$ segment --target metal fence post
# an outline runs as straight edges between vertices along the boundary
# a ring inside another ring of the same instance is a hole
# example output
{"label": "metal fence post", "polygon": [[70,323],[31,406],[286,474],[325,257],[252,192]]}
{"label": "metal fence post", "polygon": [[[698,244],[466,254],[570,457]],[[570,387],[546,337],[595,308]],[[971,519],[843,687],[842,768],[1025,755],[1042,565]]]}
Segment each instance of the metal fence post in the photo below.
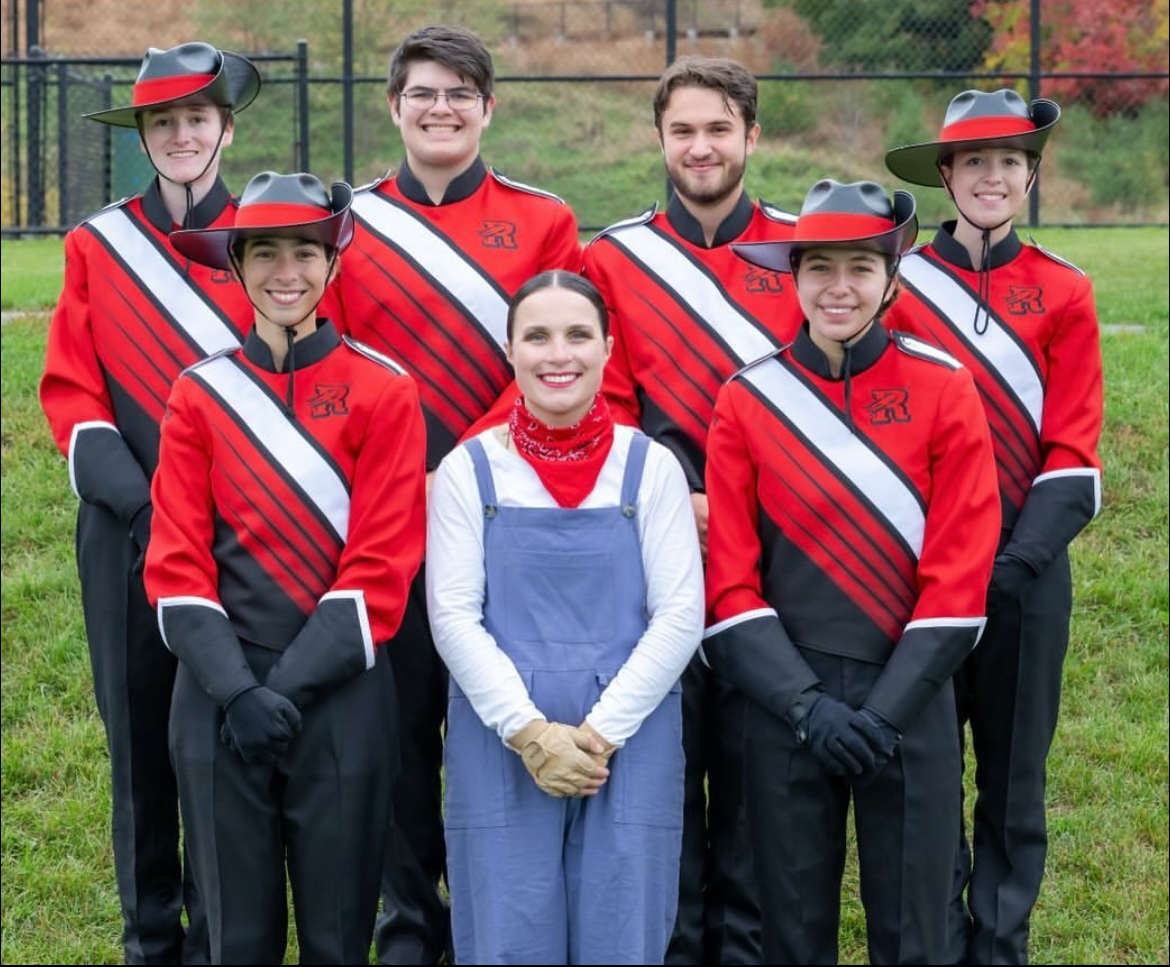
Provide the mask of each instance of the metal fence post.
{"label": "metal fence post", "polygon": [[308,45],[306,39],[298,39],[296,50],[296,98],[298,118],[298,169],[306,172],[310,171],[308,72]]}
{"label": "metal fence post", "polygon": [[67,117],[68,70],[66,63],[58,62],[55,66],[57,89],[57,159],[58,211],[56,224],[63,227],[72,221],[69,205],[68,170],[69,146],[69,135]]}
{"label": "metal fence post", "polygon": [[354,173],[354,89],[353,26],[353,0],[343,0],[342,8],[343,26],[343,62],[342,66],[343,124],[343,158],[344,180],[352,185]]}
{"label": "metal fence post", "polygon": [[[46,86],[44,68],[30,63],[28,70],[27,89],[28,96],[27,141],[28,175],[28,223],[30,227],[43,227],[45,216],[44,138],[42,130],[45,112],[45,94]],[[43,58],[44,54],[39,47],[29,50],[30,59]]]}
{"label": "metal fence post", "polygon": [[[1040,0],[1031,0],[1030,21],[1030,74],[1029,81],[1030,101],[1040,97],[1041,47],[1041,23]],[[1038,227],[1040,223],[1040,172],[1038,168],[1029,200],[1029,223],[1032,228]]]}

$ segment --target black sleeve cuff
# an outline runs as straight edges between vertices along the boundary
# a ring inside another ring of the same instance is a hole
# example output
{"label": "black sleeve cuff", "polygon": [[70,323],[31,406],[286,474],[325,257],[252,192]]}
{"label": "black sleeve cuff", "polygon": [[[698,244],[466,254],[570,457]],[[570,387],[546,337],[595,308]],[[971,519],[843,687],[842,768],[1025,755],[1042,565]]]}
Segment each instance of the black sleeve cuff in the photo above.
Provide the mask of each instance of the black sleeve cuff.
{"label": "black sleeve cuff", "polygon": [[911,622],[906,628],[864,704],[879,715],[903,735],[945,681],[952,676],[975,645],[983,630],[985,617],[965,619],[933,619]]}
{"label": "black sleeve cuff", "polygon": [[257,681],[246,660],[243,650],[226,614],[216,602],[188,598],[163,598],[158,602],[158,617],[161,634],[167,646],[194,675],[202,687],[224,709],[240,693],[256,685]]}
{"label": "black sleeve cuff", "polygon": [[302,710],[325,695],[333,688],[372,667],[374,663],[374,646],[363,594],[359,591],[333,591],[324,596],[308,620],[271,671],[265,683],[269,688],[285,696]]}
{"label": "black sleeve cuff", "polygon": [[[820,685],[820,681],[792,643],[775,612],[770,609],[760,609],[717,624],[706,631],[701,647],[705,659],[714,671],[772,713],[788,720],[794,727],[799,723],[788,718],[800,703],[801,694]],[[799,715],[801,720],[812,702],[806,702]]]}

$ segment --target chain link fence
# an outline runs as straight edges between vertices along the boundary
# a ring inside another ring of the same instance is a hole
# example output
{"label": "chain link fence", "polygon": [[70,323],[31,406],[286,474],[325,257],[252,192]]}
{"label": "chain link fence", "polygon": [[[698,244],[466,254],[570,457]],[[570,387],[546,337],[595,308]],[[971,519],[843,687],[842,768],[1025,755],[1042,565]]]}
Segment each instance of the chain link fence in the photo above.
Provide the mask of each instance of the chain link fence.
{"label": "chain link fence", "polygon": [[[141,189],[150,176],[132,131],[112,133],[78,117],[107,98],[125,102],[144,49],[199,39],[258,58],[266,86],[257,102],[239,117],[235,142],[225,155],[224,176],[236,190],[256,170],[307,166],[325,179],[346,177],[360,185],[401,162],[402,148],[388,115],[384,86],[389,53],[406,33],[429,22],[457,23],[479,32],[493,49],[498,77],[496,113],[484,139],[484,158],[510,176],[556,192],[572,204],[583,227],[597,228],[665,199],[666,185],[652,122],[651,99],[657,76],[675,57],[693,53],[736,58],[759,76],[762,141],[748,168],[748,191],[786,208],[797,209],[808,186],[819,176],[892,182],[883,162],[884,151],[897,144],[934,138],[948,100],[961,89],[1013,86],[1027,97],[1052,96],[1064,107],[1064,118],[1049,144],[1031,220],[1048,224],[1165,224],[1168,220],[1167,3],[1144,0],[659,0],[72,0],[3,0],[2,225],[6,235],[32,229],[63,230],[107,200]],[[941,191],[918,191],[924,222],[938,221],[950,211]]]}

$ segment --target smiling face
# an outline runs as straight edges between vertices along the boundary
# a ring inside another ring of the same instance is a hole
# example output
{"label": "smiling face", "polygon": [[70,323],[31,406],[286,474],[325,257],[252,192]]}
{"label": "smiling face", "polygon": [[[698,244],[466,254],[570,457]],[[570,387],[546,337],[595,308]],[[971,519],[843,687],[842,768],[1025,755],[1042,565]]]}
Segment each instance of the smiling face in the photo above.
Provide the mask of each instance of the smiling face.
{"label": "smiling face", "polygon": [[832,359],[842,355],[842,345],[862,335],[868,330],[880,308],[889,284],[887,263],[884,255],[870,250],[824,247],[810,249],[802,253],[796,275],[797,294],[803,311],[809,322],[810,335],[814,343]]}
{"label": "smiling face", "polygon": [[601,386],[603,371],[612,347],[612,337],[604,336],[597,309],[585,296],[568,288],[546,287],[533,292],[514,308],[511,338],[507,346],[508,358],[514,368],[518,386],[532,415],[549,426],[564,427],[577,423],[586,415]]}
{"label": "smiling face", "polygon": [[957,206],[964,216],[980,228],[992,228],[1014,217],[1022,207],[1029,191],[1030,172],[1027,153],[1016,148],[986,147],[977,149],[956,151],[948,163],[941,166],[942,173]]}
{"label": "smiling face", "polygon": [[178,184],[190,184],[197,195],[201,186],[210,187],[218,175],[220,152],[233,142],[234,122],[229,119],[225,126],[223,109],[211,104],[192,103],[144,110],[140,121],[142,143],[153,165],[163,178]]}
{"label": "smiling face", "polygon": [[245,239],[239,266],[242,281],[256,312],[255,320],[258,332],[267,343],[270,337],[283,337],[283,330],[292,328],[298,338],[312,332],[315,327],[315,310],[336,270],[336,260],[330,258],[323,243],[311,240],[273,235],[264,235]]}
{"label": "smiling face", "polygon": [[[399,92],[388,95],[392,120],[401,133],[410,167],[418,176],[430,172],[448,172],[453,176],[468,168],[478,155],[482,135],[489,125],[495,102],[494,96],[477,98],[474,106],[467,110],[457,111],[451,107],[446,97],[437,97],[433,105],[423,108],[414,107]],[[443,92],[463,90],[479,93],[473,81],[462,77],[451,69],[435,61],[417,61],[409,65],[401,90],[407,92],[426,90]]]}
{"label": "smiling face", "polygon": [[662,115],[660,137],[668,175],[678,194],[685,200],[696,206],[714,206],[741,192],[747,158],[754,152],[759,133],[759,124],[747,129],[737,104],[726,99],[722,91],[698,86],[682,86],[673,91]]}

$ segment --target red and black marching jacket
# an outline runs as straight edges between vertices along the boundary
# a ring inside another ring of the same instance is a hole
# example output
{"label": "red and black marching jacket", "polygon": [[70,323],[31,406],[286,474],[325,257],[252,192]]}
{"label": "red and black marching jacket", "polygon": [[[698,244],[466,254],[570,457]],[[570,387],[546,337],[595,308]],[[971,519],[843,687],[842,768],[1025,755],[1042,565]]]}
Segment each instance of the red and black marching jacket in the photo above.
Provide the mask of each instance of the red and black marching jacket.
{"label": "red and black marching jacket", "polygon": [[[190,262],[174,250],[167,236],[174,227],[155,181],[146,193],[114,204],[86,220],[65,237],[65,284],[50,324],[40,398],[55,440],[68,459],[71,485],[81,500],[103,507],[128,526],[135,513],[149,502],[150,479],[158,462],[159,426],[173,381],[183,369],[207,355],[238,345],[254,315],[243,290],[228,274]],[[190,228],[232,226],[236,207],[224,184],[219,180],[191,213]]]}
{"label": "red and black marching jacket", "polygon": [[355,239],[342,256],[339,280],[331,289],[322,308],[344,331],[399,361],[418,383],[428,431],[428,468],[433,470],[472,425],[490,409],[513,377],[504,353],[507,307],[512,294],[528,279],[546,269],[580,270],[580,250],[576,221],[570,208],[555,196],[506,179],[477,159],[472,167],[452,181],[441,204],[435,206],[406,164],[398,173],[355,193],[352,209],[356,219]]}
{"label": "red and black marching jacket", "polygon": [[707,433],[719,386],[736,371],[791,339],[802,317],[790,276],[753,266],[732,252],[731,243],[791,239],[795,218],[762,202],[755,204],[742,194],[735,208],[719,228],[709,248],[700,225],[676,196],[662,214],[654,209],[605,229],[586,246],[584,273],[599,287],[609,309],[614,348],[605,372],[603,390],[613,407],[678,456],[693,491],[702,491]]}
{"label": "red and black marching jacket", "polygon": [[886,665],[866,704],[902,732],[975,644],[985,623],[985,597],[1001,521],[990,436],[971,374],[951,358],[919,340],[875,325],[846,354],[841,377],[833,377],[826,359],[803,326],[792,345],[737,374],[719,393],[708,444],[707,480],[710,520],[707,584],[709,625],[703,640],[703,654],[718,672],[778,715],[787,715],[796,697],[819,682],[795,646]]}
{"label": "red and black marching jacket", "polygon": [[193,670],[210,693],[223,702],[253,681],[242,659],[239,639],[285,653],[272,674],[286,686],[278,689],[299,704],[373,664],[375,647],[395,634],[405,608],[408,590],[422,558],[425,535],[425,431],[414,382],[378,353],[338,335],[331,323],[322,322],[316,332],[294,344],[283,371],[275,371],[269,349],[253,330],[242,349],[218,354],[186,370],[175,384],[163,426],[159,467],[153,483],[154,515],[145,573],[147,591],[168,647]]}
{"label": "red and black marching jacket", "polygon": [[900,273],[904,289],[884,320],[891,327],[911,332],[958,358],[974,375],[988,418],[994,443],[1005,528],[1011,532],[1002,551],[1025,562],[1039,574],[1100,510],[1101,464],[1097,450],[1103,419],[1102,358],[1091,280],[1079,270],[1038,247],[1022,244],[1014,231],[990,250],[989,271],[982,274],[986,296],[979,298],[980,274],[973,269],[966,249],[953,238],[953,222],[941,227],[933,242],[902,258]]}

